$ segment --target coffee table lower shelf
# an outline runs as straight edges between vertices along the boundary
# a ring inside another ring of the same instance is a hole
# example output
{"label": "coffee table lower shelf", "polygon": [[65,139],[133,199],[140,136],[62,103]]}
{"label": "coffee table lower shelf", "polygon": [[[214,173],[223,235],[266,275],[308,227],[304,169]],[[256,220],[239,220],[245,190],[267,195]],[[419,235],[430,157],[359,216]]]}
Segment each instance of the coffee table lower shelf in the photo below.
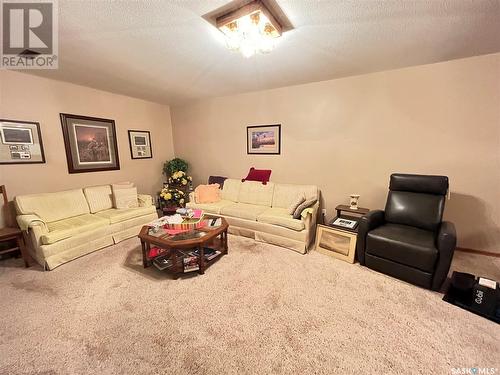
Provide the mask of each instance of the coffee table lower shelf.
{"label": "coffee table lower shelf", "polygon": [[[166,240],[162,238],[157,238],[147,235],[139,235],[142,247],[143,263],[144,268],[152,266],[155,258],[162,257],[166,257],[173,263],[162,271],[171,273],[176,280],[180,275],[195,272],[200,274],[204,274],[205,270],[224,256],[228,254],[227,233],[227,226],[221,230],[202,230],[208,232],[206,235],[193,243],[193,241],[183,241],[175,242]],[[184,270],[184,259],[190,252],[198,250],[198,268],[191,270]],[[208,261],[204,255],[204,248],[211,248],[221,253]],[[153,258],[148,257],[152,246],[165,250]]]}

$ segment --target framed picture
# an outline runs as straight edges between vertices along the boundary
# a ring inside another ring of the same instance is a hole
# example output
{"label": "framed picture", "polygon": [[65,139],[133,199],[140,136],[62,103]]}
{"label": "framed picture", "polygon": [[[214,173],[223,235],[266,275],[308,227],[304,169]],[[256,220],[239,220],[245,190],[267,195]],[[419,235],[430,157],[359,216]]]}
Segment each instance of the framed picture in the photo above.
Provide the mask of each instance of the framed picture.
{"label": "framed picture", "polygon": [[120,170],[115,125],[114,120],[83,116],[61,113],[60,116],[64,140],[69,173],[77,173],[116,170]]}
{"label": "framed picture", "polygon": [[152,158],[152,151],[150,135],[150,131],[128,130],[130,149],[132,159],[141,159]]}
{"label": "framed picture", "polygon": [[247,154],[280,154],[281,132],[281,124],[275,125],[247,126]]}
{"label": "framed picture", "polygon": [[340,259],[350,263],[354,263],[357,233],[349,232],[343,230],[339,230],[321,224],[317,225],[315,250],[324,254],[330,255],[338,259]]}
{"label": "framed picture", "polygon": [[336,226],[343,227],[349,229],[355,229],[359,221],[347,219],[342,217],[337,217],[331,224]]}
{"label": "framed picture", "polygon": [[39,122],[20,121],[14,120],[0,119],[0,164],[26,164],[45,163],[45,158]]}

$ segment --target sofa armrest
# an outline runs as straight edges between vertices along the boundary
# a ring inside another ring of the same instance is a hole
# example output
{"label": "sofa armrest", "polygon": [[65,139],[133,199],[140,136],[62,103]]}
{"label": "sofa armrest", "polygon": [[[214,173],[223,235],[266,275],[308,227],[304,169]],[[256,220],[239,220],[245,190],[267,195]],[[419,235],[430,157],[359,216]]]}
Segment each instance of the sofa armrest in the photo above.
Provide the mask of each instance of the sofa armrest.
{"label": "sofa armrest", "polygon": [[47,224],[38,216],[34,214],[28,214],[24,215],[18,215],[16,219],[21,230],[26,231],[28,235],[24,237],[27,241],[27,248],[37,254],[42,243],[41,241],[41,237],[49,232]]}
{"label": "sofa armrest", "polygon": [[189,202],[194,203],[196,203],[195,198],[195,194],[194,192],[190,192],[189,195]]}
{"label": "sofa armrest", "polygon": [[301,215],[301,220],[306,220],[304,221],[312,220],[314,224],[316,221],[316,219],[317,211],[319,207],[319,202],[317,201],[316,203],[311,206],[306,208],[302,210]]}
{"label": "sofa armrest", "polygon": [[360,219],[358,227],[357,241],[356,246],[356,251],[358,259],[361,265],[365,265],[365,257],[366,237],[368,232],[384,224],[385,220],[385,215],[384,211],[380,210],[374,210],[369,212]]}
{"label": "sofa armrest", "polygon": [[138,194],[137,196],[139,205],[139,207],[148,207],[153,205],[153,199],[151,195],[142,194]]}
{"label": "sofa armrest", "polygon": [[48,229],[46,223],[38,216],[34,214],[26,214],[24,215],[18,215],[16,218],[18,224],[21,230],[26,231],[27,231],[31,228],[33,228],[36,226],[41,228],[38,228],[44,232],[48,232]]}
{"label": "sofa armrest", "polygon": [[308,252],[311,242],[314,240],[316,223],[317,219],[317,214],[319,207],[319,202],[317,202],[310,207],[304,209],[301,213],[301,217],[300,219],[304,222],[306,234],[305,245],[305,251]]}
{"label": "sofa armrest", "polygon": [[436,239],[436,247],[439,253],[432,284],[432,289],[438,291],[442,285],[447,276],[451,263],[456,245],[456,240],[457,236],[455,227],[453,223],[447,221],[443,221],[440,226]]}

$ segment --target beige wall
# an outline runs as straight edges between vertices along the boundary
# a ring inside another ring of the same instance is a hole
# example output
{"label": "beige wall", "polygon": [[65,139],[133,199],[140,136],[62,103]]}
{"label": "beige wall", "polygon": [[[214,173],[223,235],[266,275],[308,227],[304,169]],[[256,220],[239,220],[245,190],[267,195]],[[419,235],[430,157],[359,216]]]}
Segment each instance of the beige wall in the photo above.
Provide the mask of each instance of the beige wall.
{"label": "beige wall", "polygon": [[[0,71],[0,118],[19,120],[35,121],[40,123],[46,159],[46,164],[20,165],[0,165],[0,184],[5,184],[10,198],[20,194],[56,191],[92,185],[104,184],[121,181],[134,181],[141,193],[156,193],[162,186],[162,163],[173,156],[172,134],[169,107],[158,104],[72,84],[56,81],[15,72]],[[68,171],[59,112],[115,119],[119,153],[120,170],[115,171],[69,174]],[[152,140],[153,159],[131,160],[127,129],[150,130]]]}
{"label": "beige wall", "polygon": [[[456,223],[460,246],[500,252],[500,54],[442,63],[226,97],[203,100],[171,109],[176,155],[190,161],[195,182],[206,181],[207,175],[216,174],[239,178],[246,175],[249,167],[272,168],[272,181],[287,183],[315,183],[321,188],[328,217],[332,217],[336,204],[348,202],[349,193],[359,193],[361,207],[384,208],[389,176],[393,172],[444,174],[450,177],[452,195],[447,204],[445,216]],[[282,123],[282,152],[280,156],[246,155],[246,125]]]}

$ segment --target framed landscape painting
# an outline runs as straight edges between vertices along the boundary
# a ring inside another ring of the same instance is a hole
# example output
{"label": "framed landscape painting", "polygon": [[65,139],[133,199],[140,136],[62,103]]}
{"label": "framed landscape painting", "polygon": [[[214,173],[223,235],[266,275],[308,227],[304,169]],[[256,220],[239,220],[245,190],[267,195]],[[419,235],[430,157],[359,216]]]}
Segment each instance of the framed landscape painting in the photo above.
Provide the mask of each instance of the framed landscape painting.
{"label": "framed landscape painting", "polygon": [[279,124],[274,125],[247,126],[247,154],[280,154],[281,134],[281,127],[282,126]]}
{"label": "framed landscape painting", "polygon": [[64,140],[69,173],[77,173],[116,170],[120,169],[115,126],[114,120],[61,113],[60,116]]}
{"label": "framed landscape painting", "polygon": [[45,163],[45,159],[40,127],[39,123],[35,122],[12,120],[0,119],[0,164],[26,164]]}
{"label": "framed landscape painting", "polygon": [[152,151],[150,133],[149,131],[128,130],[130,150],[132,159],[141,159],[152,158]]}

